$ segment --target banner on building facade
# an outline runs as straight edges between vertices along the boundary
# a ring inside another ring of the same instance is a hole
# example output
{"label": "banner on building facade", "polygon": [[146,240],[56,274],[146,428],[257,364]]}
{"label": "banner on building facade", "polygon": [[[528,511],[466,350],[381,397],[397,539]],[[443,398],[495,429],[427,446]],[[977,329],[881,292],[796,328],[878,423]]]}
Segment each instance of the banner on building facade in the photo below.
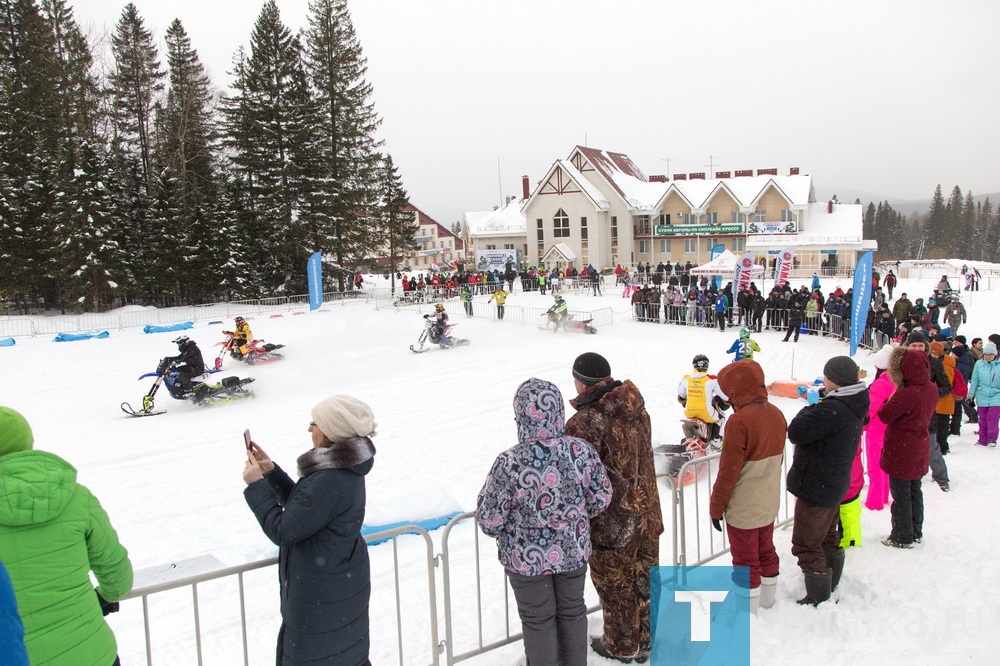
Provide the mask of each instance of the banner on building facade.
{"label": "banner on building facade", "polygon": [[792,247],[779,251],[776,261],[774,277],[775,281],[775,286],[782,287],[787,283],[789,273],[793,264],[794,250]]}
{"label": "banner on building facade", "polygon": [[866,327],[871,298],[872,287],[873,251],[866,251],[858,260],[855,268],[851,312],[850,351],[850,355],[854,356]]}
{"label": "banner on building facade", "polygon": [[752,275],[756,253],[747,253],[737,259],[734,271],[733,282],[733,290],[734,296],[740,289],[748,286]]}
{"label": "banner on building facade", "polygon": [[796,233],[798,224],[794,221],[772,221],[770,222],[747,222],[747,234],[773,234]]}
{"label": "banner on building facade", "polygon": [[443,252],[443,248],[435,248],[437,249],[420,250],[416,253],[420,256],[428,256],[442,254]]}
{"label": "banner on building facade", "polygon": [[687,235],[707,235],[744,233],[744,228],[742,224],[702,224],[700,225],[656,225],[654,228],[654,236]]}
{"label": "banner on building facade", "polygon": [[477,250],[477,256],[476,269],[480,271],[490,271],[497,270],[503,273],[509,264],[516,268],[518,266],[517,249],[489,249],[487,250]]}
{"label": "banner on building facade", "polygon": [[322,258],[321,252],[314,252],[307,260],[307,280],[310,311],[316,310],[322,306],[323,302]]}

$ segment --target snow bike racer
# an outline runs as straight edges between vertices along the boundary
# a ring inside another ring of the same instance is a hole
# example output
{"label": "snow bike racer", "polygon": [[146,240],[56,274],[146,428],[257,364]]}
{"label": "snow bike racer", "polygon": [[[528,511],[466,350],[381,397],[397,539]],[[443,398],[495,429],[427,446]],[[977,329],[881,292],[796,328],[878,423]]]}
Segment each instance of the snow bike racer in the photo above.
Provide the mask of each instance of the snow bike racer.
{"label": "snow bike racer", "polygon": [[178,377],[178,383],[186,393],[194,390],[193,378],[206,372],[206,369],[202,354],[196,343],[187,336],[180,336],[173,341],[181,353],[175,357],[167,357],[177,365]]}
{"label": "snow bike racer", "polygon": [[[241,316],[237,316],[234,320],[236,327],[233,333],[234,337],[230,342],[230,349],[233,355],[237,360],[241,360],[247,353],[247,346],[253,338],[251,330],[246,320]],[[228,335],[230,333],[224,330],[223,333]]]}
{"label": "snow bike racer", "polygon": [[722,391],[715,376],[708,374],[709,360],[704,354],[697,354],[692,362],[694,372],[684,376],[678,386],[678,401],[685,409],[685,417],[689,419],[698,419],[710,425],[712,430],[711,437],[715,440],[719,435],[719,428],[718,423],[722,418],[722,411],[729,408],[729,399]]}
{"label": "snow bike racer", "polygon": [[746,360],[747,359],[752,360],[755,352],[759,352],[760,348],[757,342],[751,339],[749,330],[745,328],[741,328],[739,332],[739,337],[726,352],[735,354],[734,361]]}
{"label": "snow bike racer", "polygon": [[[433,316],[434,320],[434,332],[440,341],[440,346],[444,348],[450,347],[451,342],[446,333],[448,325],[448,317],[443,304],[439,303],[435,305],[435,312]],[[432,315],[425,315],[426,318]]]}
{"label": "snow bike racer", "polygon": [[568,316],[568,306],[560,293],[556,293],[554,296],[554,305],[547,311],[551,315],[551,319],[556,325],[557,329]]}

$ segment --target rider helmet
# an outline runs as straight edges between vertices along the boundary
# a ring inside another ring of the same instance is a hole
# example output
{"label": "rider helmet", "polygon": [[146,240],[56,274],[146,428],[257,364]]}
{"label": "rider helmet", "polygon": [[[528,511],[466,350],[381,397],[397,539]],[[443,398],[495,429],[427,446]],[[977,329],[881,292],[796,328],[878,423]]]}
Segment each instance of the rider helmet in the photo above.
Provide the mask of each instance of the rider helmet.
{"label": "rider helmet", "polygon": [[558,294],[554,294],[554,301],[556,302],[560,302],[564,301],[562,295],[557,293]]}
{"label": "rider helmet", "polygon": [[739,332],[740,339],[741,338],[749,338],[750,334],[749,330],[745,328],[741,328]]}
{"label": "rider helmet", "polygon": [[706,371],[709,366],[709,361],[708,357],[702,354],[697,354],[694,358],[692,362],[694,368],[700,371]]}
{"label": "rider helmet", "polygon": [[245,323],[245,319],[241,316],[236,316],[235,321],[236,325],[239,326],[243,325]]}
{"label": "rider helmet", "polygon": [[172,341],[178,346],[179,350],[183,351],[191,342],[190,338],[187,336],[180,336]]}
{"label": "rider helmet", "polygon": [[440,303],[439,303],[435,305],[435,312],[440,313],[444,311],[444,305]]}

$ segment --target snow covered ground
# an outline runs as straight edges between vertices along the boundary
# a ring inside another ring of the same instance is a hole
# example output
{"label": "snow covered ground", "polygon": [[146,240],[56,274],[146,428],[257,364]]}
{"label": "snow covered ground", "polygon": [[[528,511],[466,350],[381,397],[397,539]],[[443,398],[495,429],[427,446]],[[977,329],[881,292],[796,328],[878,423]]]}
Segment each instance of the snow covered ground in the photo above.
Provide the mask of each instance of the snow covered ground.
{"label": "snow covered ground", "polygon": [[[255,336],[286,345],[284,362],[251,368],[228,359],[225,374],[255,377],[256,400],[204,410],[159,393],[157,405],[169,409],[162,417],[126,418],[117,407],[125,399],[137,406],[151,383],[135,379],[175,351],[172,333],[145,335],[140,330],[112,331],[109,339],[62,343],[19,337],[15,346],[0,349],[0,403],[24,412],[35,432],[36,446],[63,456],[79,469],[79,479],[101,499],[139,571],[209,555],[225,566],[276,555],[242,499],[243,430],[289,471],[311,443],[306,429],[311,407],[326,395],[348,392],[372,404],[378,423],[376,464],[368,479],[369,523],[427,517],[453,498],[463,510],[470,510],[495,455],[515,442],[511,403],[516,385],[532,375],[553,381],[573,398],[570,367],[577,354],[593,350],[608,357],[615,377],[632,379],[645,396],[657,442],[676,442],[682,413],[674,391],[696,352],[709,355],[714,372],[731,359],[724,353],[737,333],[632,322],[627,302],[613,287],[602,297],[568,294],[571,310],[614,309],[616,322],[593,336],[544,333],[533,325],[464,317],[458,301],[448,305],[459,336],[471,339],[471,346],[416,355],[409,351],[423,324],[417,310],[377,309],[366,303],[332,304],[317,313],[251,320]],[[814,608],[794,605],[804,588],[790,549],[790,529],[775,533],[782,568],[777,605],[752,620],[753,663],[843,663],[876,656],[884,663],[994,663],[1000,650],[997,570],[989,559],[1000,542],[1000,512],[993,510],[1000,450],[974,447],[974,426],[966,425],[947,456],[953,492],[943,493],[927,477],[925,543],[910,552],[886,548],[878,543],[889,532],[889,511],[863,513],[864,545],[849,551],[844,578],[833,602]],[[242,664],[235,582],[229,580],[198,587],[206,664]],[[406,536],[397,546],[403,573],[403,663],[429,663],[430,639],[426,621],[411,610],[422,607],[428,586],[421,539]],[[154,597],[150,605],[154,664],[195,664],[189,589]],[[846,344],[812,336],[784,344],[778,332],[756,334],[767,379],[813,379],[830,356],[845,353]],[[276,572],[268,568],[246,575],[251,664],[270,664],[278,624]],[[392,544],[373,547],[373,663],[397,663]],[[456,652],[475,646],[472,528],[468,523],[454,531]],[[491,540],[482,540],[487,611],[485,643],[503,637],[502,577]],[[125,664],[145,663],[140,601],[130,601],[111,619]],[[964,300],[971,317],[961,333],[983,337],[1000,329],[1000,292],[977,292]],[[223,326],[198,322],[190,333],[210,359]],[[477,664],[518,664],[519,643],[471,660]],[[507,304],[547,308],[551,298],[516,292]],[[912,298],[929,296],[934,281],[900,283]],[[775,399],[790,419],[804,402]],[[669,527],[661,543],[662,562],[670,563]],[[871,371],[870,353],[860,350],[856,360]],[[600,614],[591,616],[591,633],[600,633]],[[506,613],[517,632],[516,612]]]}

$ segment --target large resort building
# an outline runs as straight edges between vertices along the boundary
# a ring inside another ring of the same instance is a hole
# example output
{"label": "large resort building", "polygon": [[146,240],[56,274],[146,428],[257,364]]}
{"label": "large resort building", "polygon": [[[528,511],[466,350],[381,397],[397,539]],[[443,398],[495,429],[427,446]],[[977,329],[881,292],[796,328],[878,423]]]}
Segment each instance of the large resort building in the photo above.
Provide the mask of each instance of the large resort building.
{"label": "large resort building", "polygon": [[528,176],[522,178],[522,199],[510,199],[504,207],[485,213],[466,213],[462,226],[471,260],[479,250],[510,248],[519,250],[523,266],[565,266],[605,268],[643,263],[701,264],[710,260],[713,247],[720,244],[735,253],[755,252],[760,259],[794,247],[798,273],[825,270],[829,274],[851,272],[861,252],[876,248],[875,241],[862,238],[863,206],[816,201],[812,178],[793,167],[783,176],[775,169],[742,170],[645,176],[627,155],[577,145],[566,160],[556,160],[532,190]]}

